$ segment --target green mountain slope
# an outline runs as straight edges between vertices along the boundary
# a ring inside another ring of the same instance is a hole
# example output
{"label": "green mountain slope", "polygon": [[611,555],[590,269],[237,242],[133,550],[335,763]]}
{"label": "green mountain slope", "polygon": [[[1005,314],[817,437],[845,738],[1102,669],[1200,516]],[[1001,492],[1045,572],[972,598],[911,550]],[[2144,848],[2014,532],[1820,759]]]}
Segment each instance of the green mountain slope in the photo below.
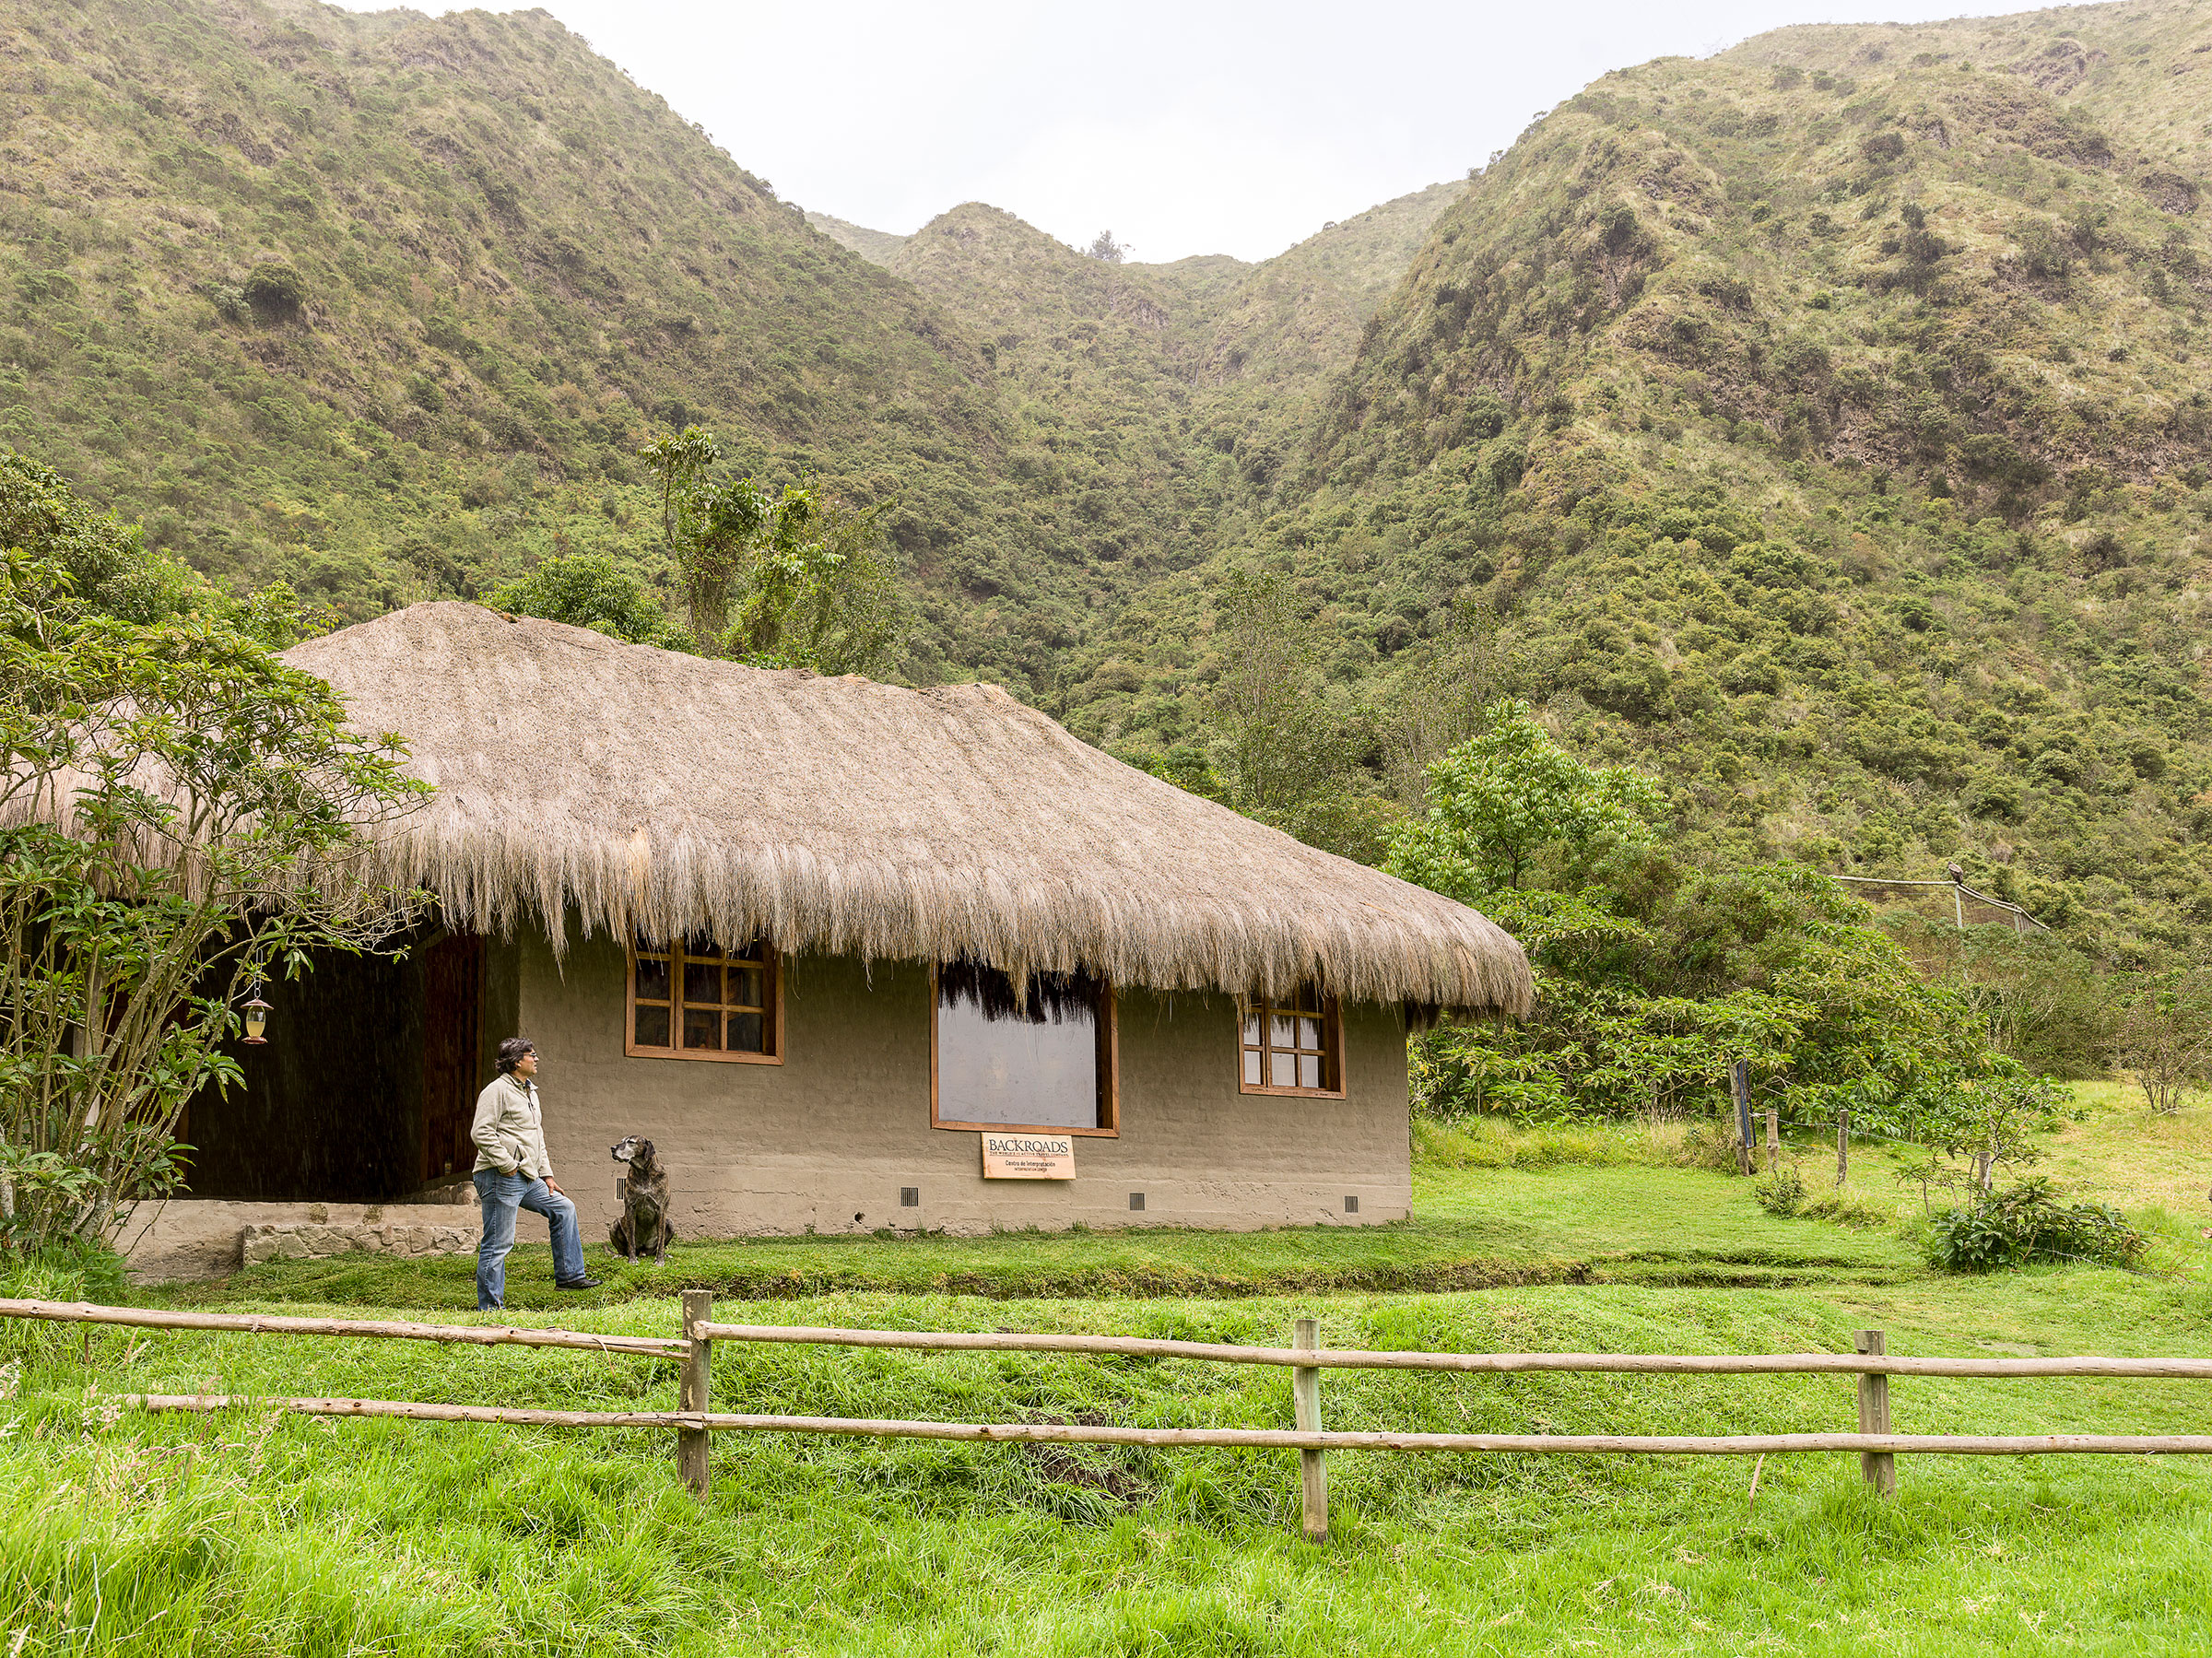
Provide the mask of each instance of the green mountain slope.
{"label": "green mountain slope", "polygon": [[[554,550],[615,549],[653,570],[656,514],[633,457],[653,432],[693,419],[713,423],[737,464],[784,475],[809,468],[860,497],[900,496],[894,529],[925,594],[952,582],[937,559],[959,545],[1006,590],[1049,605],[1065,572],[1046,556],[1028,518],[1034,489],[1004,475],[1004,420],[978,344],[907,286],[806,227],[802,216],[543,13],[358,16],[306,4],[172,5],[143,0],[40,4],[0,12],[0,439],[62,467],[92,496],[145,515],[151,536],[233,582],[284,578],[354,617],[433,593],[472,594]],[[1024,684],[1040,646],[965,601],[933,605],[917,666],[958,663]]]}
{"label": "green mountain slope", "polygon": [[[2212,780],[2205,607],[2212,565],[2212,384],[2203,355],[2212,279],[2201,101],[2177,88],[2212,66],[2212,6],[2168,2],[1929,28],[1784,29],[1707,62],[1669,60],[1610,75],[1541,121],[1447,212],[1332,392],[1297,494],[1266,521],[1255,546],[1322,606],[1343,674],[1379,688],[1438,630],[1453,598],[1478,595],[1506,617],[1520,682],[1583,747],[1653,767],[1672,782],[1687,829],[1724,853],[1925,876],[1947,860],[2121,950],[2184,942],[2212,919]],[[1177,635],[1206,611],[1202,581],[1146,605],[1144,628]],[[1090,728],[1141,731],[1151,711],[1138,697],[1076,711]],[[1148,680],[1155,707],[1205,676]],[[1134,636],[1094,648],[1131,657]]]}
{"label": "green mountain slope", "polygon": [[824,213],[807,209],[804,217],[809,226],[876,265],[888,267],[898,250],[909,240],[904,236],[870,229]]}
{"label": "green mountain slope", "polygon": [[1357,794],[1407,786],[1382,737],[1469,601],[1502,617],[1503,674],[1578,747],[1665,777],[1687,840],[1727,859],[1791,854],[1836,869],[1929,875],[1947,860],[2121,958],[2200,938],[2212,922],[2212,0],[2161,0],[1934,25],[1785,29],[1719,55],[1613,72],[1539,121],[1481,177],[1386,202],[1269,260],[1106,265],[975,203],[900,239],[798,211],[542,13],[352,16],[292,0],[0,0],[0,440],[52,463],[217,576],[244,585],[280,576],[352,617],[435,593],[472,594],[555,551],[606,549],[664,579],[636,446],[683,419],[714,424],[740,465],[900,502],[889,521],[924,619],[909,671],[998,678],[1100,740],[1148,747],[1205,739],[1218,583],[1238,564],[1287,573],[1312,615]]}

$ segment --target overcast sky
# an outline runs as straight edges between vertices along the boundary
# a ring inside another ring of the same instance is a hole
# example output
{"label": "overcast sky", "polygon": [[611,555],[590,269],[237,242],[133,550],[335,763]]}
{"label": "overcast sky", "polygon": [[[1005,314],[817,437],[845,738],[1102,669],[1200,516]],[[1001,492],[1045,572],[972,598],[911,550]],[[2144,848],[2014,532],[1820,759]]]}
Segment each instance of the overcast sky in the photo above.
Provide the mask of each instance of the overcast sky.
{"label": "overcast sky", "polygon": [[752,0],[539,0],[561,21],[708,133],[787,200],[876,229],[908,233],[953,205],[980,198],[1078,246],[1105,228],[1148,262],[1217,252],[1259,260],[1365,206],[1464,173],[1509,144],[1531,119],[1610,68],[1672,54],[1707,55],[1759,31],[1802,21],[1909,21],[2024,8],[1957,0],[1551,0],[1550,4],[1310,3],[1306,0],[1135,0],[1094,6],[849,0],[770,5]]}

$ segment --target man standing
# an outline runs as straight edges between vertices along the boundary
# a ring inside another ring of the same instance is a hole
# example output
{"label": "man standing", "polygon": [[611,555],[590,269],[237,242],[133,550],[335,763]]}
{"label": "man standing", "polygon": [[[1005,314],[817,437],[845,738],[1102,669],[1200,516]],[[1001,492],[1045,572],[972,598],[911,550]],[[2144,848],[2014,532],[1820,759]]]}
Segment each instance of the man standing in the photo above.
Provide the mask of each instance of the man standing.
{"label": "man standing", "polygon": [[574,1205],[551,1179],[535,1078],[538,1064],[533,1043],[518,1037],[503,1040],[499,1050],[499,1075],[480,1092],[470,1135],[478,1151],[472,1176],[481,1202],[482,1229],[477,1280],[478,1311],[503,1309],[505,1261],[513,1247],[518,1208],[527,1208],[548,1217],[557,1288],[578,1291],[597,1287],[598,1281],[587,1276]]}

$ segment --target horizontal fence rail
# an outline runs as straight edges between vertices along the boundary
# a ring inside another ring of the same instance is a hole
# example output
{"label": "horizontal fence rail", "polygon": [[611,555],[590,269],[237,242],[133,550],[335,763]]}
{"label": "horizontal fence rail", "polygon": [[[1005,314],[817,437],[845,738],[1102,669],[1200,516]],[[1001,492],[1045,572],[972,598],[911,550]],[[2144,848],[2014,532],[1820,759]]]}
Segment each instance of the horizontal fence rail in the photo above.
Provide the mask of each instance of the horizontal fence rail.
{"label": "horizontal fence rail", "polygon": [[1818,1353],[1748,1356],[1539,1353],[1472,1354],[1386,1350],[1277,1348],[1148,1338],[1031,1333],[917,1332],[708,1323],[698,1332],[704,1339],[933,1351],[1014,1351],[1194,1360],[1303,1368],[1397,1370],[1490,1373],[1558,1371],[1704,1374],[1884,1374],[1956,1377],[2065,1376],[2212,1380],[2212,1359],[2085,1357],[1971,1358]]}
{"label": "horizontal fence rail", "polygon": [[[1896,1455],[2212,1455],[2212,1435],[1925,1435],[1890,1431],[1889,1377],[2212,1379],[2212,1359],[2100,1357],[1957,1358],[1887,1355],[1882,1331],[1859,1331],[1853,1354],[1686,1355],[1539,1353],[1487,1354],[1323,1349],[1314,1320],[1298,1319],[1291,1347],[1056,1333],[907,1331],[715,1323],[709,1292],[684,1291],[682,1337],[606,1335],[556,1329],[222,1313],[0,1299],[0,1318],[194,1332],[406,1340],[573,1350],[680,1359],[677,1410],[594,1411],[328,1397],[271,1397],[211,1393],[121,1395],[122,1402],[153,1412],[205,1412],[246,1406],[308,1415],[545,1428],[674,1429],[679,1476],[701,1498],[708,1492],[710,1436],[716,1431],[797,1433],[974,1442],[1214,1447],[1299,1452],[1304,1532],[1316,1542],[1328,1535],[1325,1453],[1332,1451],[1503,1453],[1759,1456],[1809,1452],[1858,1452],[1864,1476],[1881,1496],[1894,1493]],[[969,1423],[715,1412],[708,1408],[713,1343],[816,1345],[927,1353],[986,1351],[1188,1360],[1291,1368],[1295,1429],[1137,1427],[1041,1422]],[[1859,1431],[1702,1436],[1434,1433],[1324,1429],[1319,1375],[1329,1369],[1487,1374],[1571,1372],[1707,1375],[1837,1375],[1855,1378]]]}
{"label": "horizontal fence rail", "polygon": [[153,1329],[407,1340],[484,1346],[519,1346],[682,1358],[689,1346],[680,1338],[614,1335],[509,1325],[441,1325],[397,1321],[352,1320],[235,1314],[0,1299],[0,1317]]}

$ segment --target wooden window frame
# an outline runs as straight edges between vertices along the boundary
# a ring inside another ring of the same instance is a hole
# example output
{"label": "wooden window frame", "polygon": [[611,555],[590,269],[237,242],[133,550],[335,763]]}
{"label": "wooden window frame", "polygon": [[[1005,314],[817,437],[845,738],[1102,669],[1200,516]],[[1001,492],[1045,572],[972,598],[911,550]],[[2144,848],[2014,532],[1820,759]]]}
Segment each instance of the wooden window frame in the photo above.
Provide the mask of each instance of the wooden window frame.
{"label": "wooden window frame", "polygon": [[[784,1059],[784,1013],[782,952],[771,944],[763,943],[768,986],[763,1011],[770,1020],[773,1052],[764,1053],[641,1045],[636,1040],[638,942],[633,937],[625,947],[624,1056],[648,1059],[781,1065]],[[670,1033],[673,1040],[681,1040],[681,966],[684,940],[672,940],[665,952],[647,948],[647,956],[667,955],[670,959]]]}
{"label": "wooden window frame", "polygon": [[940,1114],[938,1066],[939,1055],[938,1017],[940,1009],[938,967],[933,962],[929,976],[929,1084],[931,1128],[960,1132],[992,1132],[1066,1135],[1082,1137],[1120,1137],[1117,994],[1112,982],[1103,981],[1098,1031],[1100,1126],[1088,1128],[1055,1125],[966,1122],[943,1119]]}
{"label": "wooden window frame", "polygon": [[[1262,997],[1239,997],[1236,1009],[1234,1060],[1240,1094],[1325,1099],[1346,1099],[1344,1048],[1341,1004],[1338,997],[1324,994],[1317,997],[1327,1058],[1333,1063],[1335,1086],[1313,1088],[1266,1085],[1265,1079],[1269,1073],[1268,1056],[1276,1051],[1267,1042],[1270,1015],[1279,1005]],[[1262,1084],[1246,1083],[1244,1076],[1244,1055],[1252,1050],[1244,1042],[1243,1029],[1249,1016],[1257,1009],[1261,1026]],[[1300,1013],[1290,1017],[1313,1017]]]}

